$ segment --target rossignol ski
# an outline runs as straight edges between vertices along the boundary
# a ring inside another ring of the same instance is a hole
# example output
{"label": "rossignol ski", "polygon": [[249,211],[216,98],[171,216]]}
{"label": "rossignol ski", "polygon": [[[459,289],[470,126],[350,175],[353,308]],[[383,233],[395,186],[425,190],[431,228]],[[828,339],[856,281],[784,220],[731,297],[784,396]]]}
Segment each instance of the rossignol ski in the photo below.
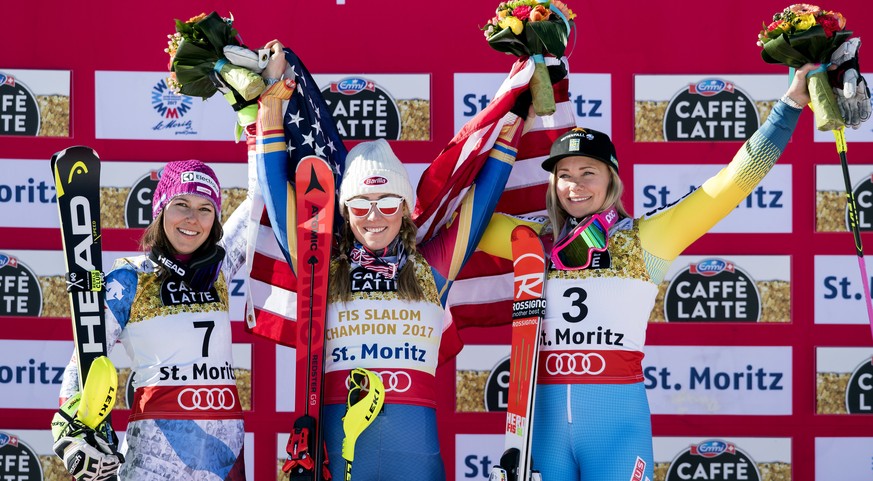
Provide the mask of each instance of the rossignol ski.
{"label": "rossignol ski", "polygon": [[545,301],[543,294],[546,269],[546,264],[543,247],[535,231],[526,226],[517,226],[511,233],[514,273],[514,293],[510,374],[505,432],[505,450],[498,465],[493,468],[490,475],[490,481],[525,481],[541,479],[539,473],[533,470],[530,450],[532,440],[533,418],[541,325],[545,310]]}
{"label": "rossignol ski", "polygon": [[286,449],[290,456],[282,469],[290,473],[290,480],[326,480],[331,478],[327,469],[328,457],[324,447],[322,420],[322,389],[324,354],[324,336],[326,320],[329,266],[335,199],[335,184],[334,175],[328,163],[315,155],[302,158],[296,169],[297,255],[297,351],[298,406],[303,406],[303,413],[296,421]]}
{"label": "rossignol ski", "polygon": [[79,376],[79,389],[82,391],[93,360],[107,354],[104,308],[105,293],[103,285],[100,210],[100,160],[93,148],[74,146],[54,154],[51,163],[55,184],[66,267],[66,286],[70,295],[73,329]]}

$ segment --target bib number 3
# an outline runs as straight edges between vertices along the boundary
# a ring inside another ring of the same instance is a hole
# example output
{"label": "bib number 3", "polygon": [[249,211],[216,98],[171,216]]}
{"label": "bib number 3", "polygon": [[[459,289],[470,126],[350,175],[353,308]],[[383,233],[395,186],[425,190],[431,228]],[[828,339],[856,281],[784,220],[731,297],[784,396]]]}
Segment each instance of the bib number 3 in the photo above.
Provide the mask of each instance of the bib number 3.
{"label": "bib number 3", "polygon": [[576,323],[581,321],[587,317],[588,313],[588,307],[583,303],[587,298],[587,293],[582,287],[570,287],[563,293],[563,297],[570,299],[570,309],[562,314],[565,321],[572,323]]}

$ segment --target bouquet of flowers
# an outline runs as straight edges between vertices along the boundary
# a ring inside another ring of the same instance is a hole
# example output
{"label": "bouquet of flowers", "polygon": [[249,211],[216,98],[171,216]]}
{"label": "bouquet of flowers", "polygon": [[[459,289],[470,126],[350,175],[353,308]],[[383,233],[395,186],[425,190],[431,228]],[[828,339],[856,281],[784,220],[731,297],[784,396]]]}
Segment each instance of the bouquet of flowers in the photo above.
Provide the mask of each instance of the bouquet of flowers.
{"label": "bouquet of flowers", "polygon": [[[845,30],[846,20],[840,13],[824,10],[817,6],[808,4],[794,4],[775,14],[771,23],[765,24],[758,37],[758,45],[762,47],[761,55],[765,62],[783,64],[797,69],[807,63],[816,63],[827,64],[835,50],[851,36],[852,32]],[[842,128],[845,124],[837,105],[825,71],[821,68],[807,77],[811,100],[811,107],[815,113],[817,129],[824,131]]]}
{"label": "bouquet of flowers", "polygon": [[172,73],[168,81],[169,86],[178,93],[207,99],[220,90],[235,109],[239,110],[255,102],[257,98],[266,87],[262,77],[249,69],[230,62],[225,55],[227,48],[241,47],[245,50],[237,38],[237,32],[232,26],[233,20],[220,17],[215,11],[208,15],[200,14],[184,22],[176,19],[176,33],[168,36],[168,46],[165,50],[170,56],[168,67]]}
{"label": "bouquet of flowers", "polygon": [[496,10],[496,14],[483,28],[485,36],[490,46],[498,51],[522,57],[527,56],[532,57],[535,63],[535,71],[530,83],[534,109],[537,115],[551,115],[556,111],[550,78],[542,55],[547,54],[562,58],[566,49],[568,37],[576,15],[560,0],[515,0],[500,3]]}

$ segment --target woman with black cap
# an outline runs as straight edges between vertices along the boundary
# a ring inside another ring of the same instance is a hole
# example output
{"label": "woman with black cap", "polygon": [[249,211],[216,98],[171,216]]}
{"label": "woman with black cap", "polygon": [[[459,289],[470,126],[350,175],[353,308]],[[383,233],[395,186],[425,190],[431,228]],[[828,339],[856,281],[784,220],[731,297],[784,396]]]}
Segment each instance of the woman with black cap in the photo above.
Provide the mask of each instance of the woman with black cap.
{"label": "woman with black cap", "polygon": [[641,363],[648,320],[661,282],[672,260],[735,208],[765,176],[782,153],[809,98],[805,77],[812,64],[797,70],[793,82],[760,129],[745,142],[730,164],[700,187],[674,203],[635,219],[630,217],[620,202],[623,190],[615,148],[606,133],[580,128],[573,129],[555,140],[542,167],[550,173],[546,203],[549,218],[537,223],[501,215],[494,217],[478,248],[510,260],[509,233],[515,225],[526,223],[540,232],[551,261],[544,294],[548,304],[543,320],[533,430],[533,465],[545,480],[620,481],[654,479],[651,424]]}

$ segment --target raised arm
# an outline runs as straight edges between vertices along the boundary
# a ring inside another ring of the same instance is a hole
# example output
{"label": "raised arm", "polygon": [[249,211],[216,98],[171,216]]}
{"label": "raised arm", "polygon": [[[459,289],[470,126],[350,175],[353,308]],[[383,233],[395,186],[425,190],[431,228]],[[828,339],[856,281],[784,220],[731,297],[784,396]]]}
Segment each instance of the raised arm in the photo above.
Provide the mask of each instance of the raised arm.
{"label": "raised arm", "polygon": [[642,217],[639,224],[642,246],[647,253],[667,263],[673,260],[686,248],[736,208],[752,191],[771,169],[784,150],[795,128],[802,109],[809,101],[809,94],[806,85],[806,75],[815,65],[808,64],[796,72],[791,85],[782,100],[775,105],[766,121],[743,145],[728,165],[691,193],[674,203],[651,212]]}

